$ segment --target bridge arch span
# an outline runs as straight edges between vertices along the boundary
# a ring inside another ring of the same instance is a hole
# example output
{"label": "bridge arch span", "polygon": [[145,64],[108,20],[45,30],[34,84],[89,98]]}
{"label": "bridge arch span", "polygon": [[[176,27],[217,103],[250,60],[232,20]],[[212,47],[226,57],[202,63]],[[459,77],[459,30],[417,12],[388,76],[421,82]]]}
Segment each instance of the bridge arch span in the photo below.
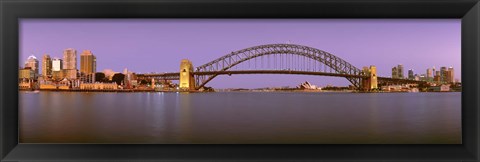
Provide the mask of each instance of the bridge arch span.
{"label": "bridge arch span", "polygon": [[[233,52],[200,66],[196,67],[195,72],[205,72],[226,71],[242,63],[255,58],[270,55],[296,55],[316,61],[332,69],[335,74],[360,75],[364,75],[360,69],[352,65],[346,61],[330,53],[314,48],[306,46],[293,44],[267,44],[247,48]],[[219,74],[214,74],[210,75],[206,75],[196,76],[196,84],[195,89],[199,89],[205,86],[210,81],[215,78]],[[357,77],[344,77],[348,80],[357,88],[361,88],[361,79]],[[315,72],[312,68],[311,72]]]}

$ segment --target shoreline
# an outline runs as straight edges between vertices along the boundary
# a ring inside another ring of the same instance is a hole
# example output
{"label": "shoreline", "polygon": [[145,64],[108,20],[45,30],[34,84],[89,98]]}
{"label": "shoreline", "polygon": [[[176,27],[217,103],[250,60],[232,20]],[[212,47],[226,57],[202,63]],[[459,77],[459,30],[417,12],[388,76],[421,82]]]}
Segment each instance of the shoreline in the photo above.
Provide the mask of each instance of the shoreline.
{"label": "shoreline", "polygon": [[202,92],[198,91],[170,91],[148,90],[128,89],[106,90],[95,90],[73,89],[64,89],[66,90],[58,89],[54,89],[32,90],[25,90],[19,89],[19,92],[38,92],[42,91],[55,92],[117,92],[126,93],[130,92],[131,93],[152,92],[164,92],[169,93],[167,92],[176,93],[178,92],[183,93],[197,93],[218,92],[291,92],[312,93],[330,93],[334,92],[349,93],[437,93],[460,92],[462,91],[430,91],[424,92],[392,91],[383,91],[365,92],[349,90],[347,91],[343,91],[321,90],[244,90],[222,91],[206,91]]}

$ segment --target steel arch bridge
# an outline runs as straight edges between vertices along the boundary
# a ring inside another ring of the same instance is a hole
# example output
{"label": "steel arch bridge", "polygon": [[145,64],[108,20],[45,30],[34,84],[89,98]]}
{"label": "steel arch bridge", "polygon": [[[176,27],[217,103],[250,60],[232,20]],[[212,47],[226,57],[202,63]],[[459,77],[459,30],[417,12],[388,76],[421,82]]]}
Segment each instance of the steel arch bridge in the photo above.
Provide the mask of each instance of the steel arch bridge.
{"label": "steel arch bridge", "polygon": [[[357,88],[360,88],[362,83],[362,78],[366,78],[369,76],[362,72],[363,71],[344,60],[330,53],[314,48],[306,46],[293,44],[268,44],[266,45],[260,45],[236,51],[219,58],[200,66],[196,67],[193,73],[195,77],[195,89],[197,90],[205,86],[210,81],[219,75],[226,74],[251,74],[255,73],[259,74],[264,73],[277,74],[281,73],[286,74],[310,74],[345,77],[349,81]],[[243,63],[243,70],[236,70],[234,69],[241,66]],[[263,70],[252,71],[251,68],[256,69],[261,69]],[[244,70],[248,63],[248,70]]]}

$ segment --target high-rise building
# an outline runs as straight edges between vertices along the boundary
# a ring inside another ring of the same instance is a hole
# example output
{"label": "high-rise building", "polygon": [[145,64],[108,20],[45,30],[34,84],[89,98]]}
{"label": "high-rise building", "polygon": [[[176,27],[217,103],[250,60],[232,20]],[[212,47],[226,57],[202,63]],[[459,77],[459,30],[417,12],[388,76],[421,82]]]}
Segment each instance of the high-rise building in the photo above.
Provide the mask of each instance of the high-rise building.
{"label": "high-rise building", "polygon": [[397,67],[393,67],[392,70],[392,78],[394,79],[398,78],[398,72]]}
{"label": "high-rise building", "polygon": [[427,76],[426,78],[426,74],[422,74],[419,76],[419,80],[424,81],[428,81]]}
{"label": "high-rise building", "polygon": [[455,82],[454,77],[454,71],[453,67],[449,67],[448,69],[447,76],[447,82],[452,83],[454,83]]}
{"label": "high-rise building", "polygon": [[428,68],[426,72],[426,76],[425,79],[426,81],[430,81],[432,79],[430,78],[434,78],[433,77],[432,73],[433,75],[432,70],[433,69]]}
{"label": "high-rise building", "polygon": [[433,78],[435,75],[436,77],[436,71],[435,66],[433,66],[432,71]]}
{"label": "high-rise building", "polygon": [[447,70],[446,73],[446,78],[445,82],[448,83],[453,83],[454,81],[450,79],[453,78],[452,75],[452,71]]}
{"label": "high-rise building", "polygon": [[92,53],[90,50],[83,50],[83,51],[80,56],[80,71],[81,81],[85,83],[95,83],[96,64],[96,58]]}
{"label": "high-rise building", "polygon": [[443,82],[447,82],[447,76],[446,78],[447,73],[446,75],[447,68],[445,67],[441,67],[440,72],[440,81]]}
{"label": "high-rise building", "polygon": [[398,72],[397,74],[399,79],[403,79],[404,77],[404,68],[402,64],[399,64],[397,68]]}
{"label": "high-rise building", "polygon": [[438,83],[442,82],[441,81],[441,76],[440,71],[435,71],[434,79],[433,80]]}
{"label": "high-rise building", "polygon": [[58,58],[54,58],[52,61],[52,71],[61,71],[63,68],[63,60]]}
{"label": "high-rise building", "polygon": [[413,80],[415,79],[413,69],[409,69],[408,72],[408,79]]}
{"label": "high-rise building", "polygon": [[42,62],[42,74],[44,77],[45,78],[51,77],[52,73],[52,60],[50,56],[48,54],[44,54]]}
{"label": "high-rise building", "polygon": [[38,66],[39,63],[37,59],[34,55],[32,55],[28,57],[26,62],[25,63],[25,68],[29,68],[33,70],[36,76],[37,74],[38,76],[39,71],[38,73],[39,64]]}
{"label": "high-rise building", "polygon": [[63,73],[63,77],[68,79],[71,80],[77,79],[77,70],[75,69],[62,69],[61,72],[62,75]]}
{"label": "high-rise building", "polygon": [[96,58],[92,53],[90,50],[84,50],[80,56],[81,61],[80,64],[80,72],[86,75],[89,74],[91,74],[96,72]]}
{"label": "high-rise building", "polygon": [[65,49],[63,55],[63,69],[77,69],[77,59],[76,55],[77,53],[75,49],[69,48],[67,49]]}

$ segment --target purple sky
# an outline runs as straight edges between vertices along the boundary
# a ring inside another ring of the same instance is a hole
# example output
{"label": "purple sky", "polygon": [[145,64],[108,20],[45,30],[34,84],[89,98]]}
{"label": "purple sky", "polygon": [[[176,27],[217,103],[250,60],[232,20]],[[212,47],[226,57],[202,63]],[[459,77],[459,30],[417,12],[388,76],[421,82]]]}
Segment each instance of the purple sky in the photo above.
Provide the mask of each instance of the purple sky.
{"label": "purple sky", "polygon": [[[435,66],[438,71],[441,66],[454,67],[455,71],[455,78],[460,79],[461,51],[461,19],[455,19],[274,19],[128,19],[20,19],[20,65],[22,66],[29,55],[35,55],[40,61],[44,53],[61,58],[64,49],[73,48],[77,50],[78,63],[81,51],[87,49],[97,56],[97,72],[108,68],[120,73],[125,68],[138,73],[153,72],[178,72],[180,60],[186,58],[191,60],[196,67],[234,51],[257,45],[288,42],[312,47],[329,52],[345,60],[358,68],[376,64],[379,76],[390,76],[392,67],[402,63],[405,68],[405,76],[408,69],[414,69],[415,73],[424,74],[427,68]],[[234,75],[217,77],[206,85],[216,88],[253,88],[273,86],[295,86],[304,81],[309,81],[313,84],[323,86],[330,84],[342,86],[350,84],[345,78],[318,76],[288,75]]]}

